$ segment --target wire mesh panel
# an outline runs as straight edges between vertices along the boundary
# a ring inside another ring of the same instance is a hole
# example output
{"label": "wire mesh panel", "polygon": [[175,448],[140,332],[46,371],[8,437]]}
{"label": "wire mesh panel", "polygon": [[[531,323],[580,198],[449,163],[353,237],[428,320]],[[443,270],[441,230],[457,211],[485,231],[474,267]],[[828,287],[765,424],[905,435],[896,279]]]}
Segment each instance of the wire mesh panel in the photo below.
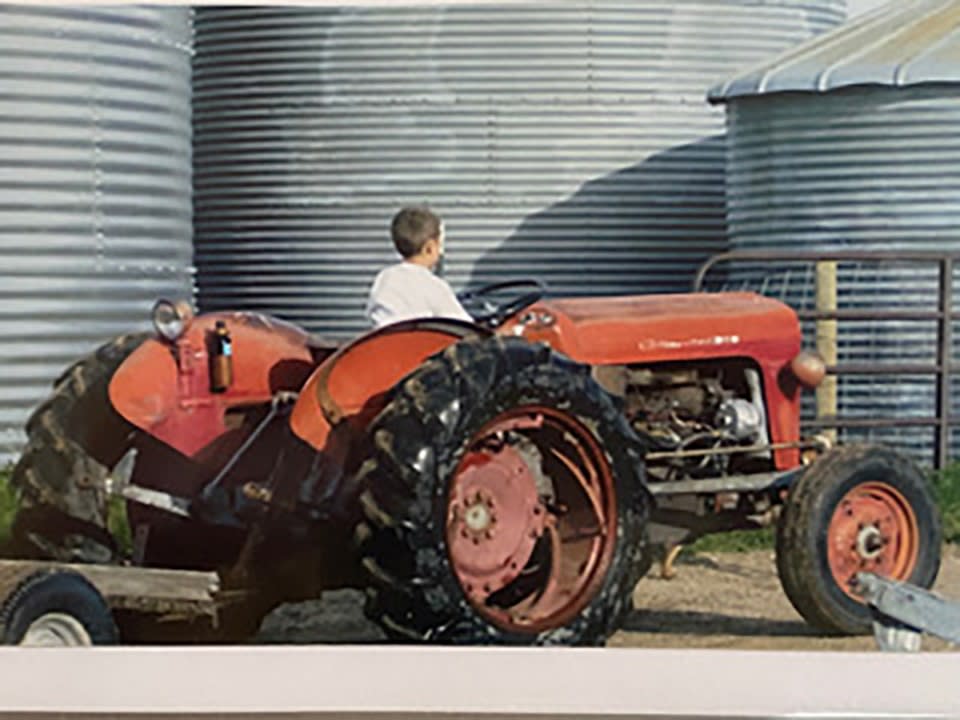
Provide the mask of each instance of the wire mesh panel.
{"label": "wire mesh panel", "polygon": [[[960,136],[954,131],[960,121],[960,88],[954,85],[903,88],[847,89],[824,94],[809,93],[735,99],[728,104],[729,135],[727,197],[730,236],[733,249],[876,250],[960,251]],[[843,308],[935,309],[939,278],[934,264],[850,262],[837,266],[837,304]],[[839,360],[846,362],[934,363],[937,337],[934,322],[846,321],[838,337]],[[843,413],[911,418],[934,414],[936,385],[930,376],[867,376],[842,378],[839,389],[839,408]],[[730,269],[729,281],[734,284],[753,284],[778,294],[797,307],[810,307],[813,297],[810,268],[772,268],[744,264]],[[920,459],[930,461],[933,435],[929,428],[904,427],[891,429],[847,430],[846,439],[876,440],[898,445]]]}

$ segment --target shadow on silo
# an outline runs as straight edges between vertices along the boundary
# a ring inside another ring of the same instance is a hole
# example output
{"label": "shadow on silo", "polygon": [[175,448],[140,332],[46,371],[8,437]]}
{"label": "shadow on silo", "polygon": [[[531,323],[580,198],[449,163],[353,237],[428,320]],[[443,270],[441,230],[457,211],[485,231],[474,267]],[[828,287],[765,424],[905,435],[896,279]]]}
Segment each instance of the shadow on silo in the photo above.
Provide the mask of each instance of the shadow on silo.
{"label": "shadow on silo", "polygon": [[468,285],[472,286],[517,277],[534,277],[548,282],[551,296],[569,296],[687,292],[697,267],[711,255],[727,249],[724,192],[724,167],[725,135],[716,135],[655,154],[641,162],[585,182],[573,195],[526,217],[509,237],[475,261]]}

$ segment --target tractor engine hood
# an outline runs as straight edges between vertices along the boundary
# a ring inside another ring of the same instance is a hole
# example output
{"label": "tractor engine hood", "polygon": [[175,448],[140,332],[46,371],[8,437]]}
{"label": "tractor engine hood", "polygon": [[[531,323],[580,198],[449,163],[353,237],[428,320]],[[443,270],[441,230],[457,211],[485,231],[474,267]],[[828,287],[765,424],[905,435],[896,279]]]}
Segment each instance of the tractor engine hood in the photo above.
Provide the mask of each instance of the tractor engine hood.
{"label": "tractor engine hood", "polygon": [[624,297],[559,299],[536,303],[501,328],[501,333],[517,335],[533,341],[543,341],[577,361],[592,365],[645,363],[725,357],[752,357],[761,365],[781,367],[797,354],[801,345],[801,332],[796,313],[785,304],[753,293],[738,292],[628,296]]}

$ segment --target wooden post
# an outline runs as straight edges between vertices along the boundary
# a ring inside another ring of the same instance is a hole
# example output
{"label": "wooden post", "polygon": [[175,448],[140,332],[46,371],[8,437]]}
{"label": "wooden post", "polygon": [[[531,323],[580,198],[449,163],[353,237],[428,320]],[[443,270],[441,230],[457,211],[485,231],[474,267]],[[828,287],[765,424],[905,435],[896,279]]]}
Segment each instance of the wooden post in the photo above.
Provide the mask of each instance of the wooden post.
{"label": "wooden post", "polygon": [[[818,261],[816,267],[816,310],[822,312],[837,311],[837,261]],[[837,364],[837,323],[835,319],[828,320],[818,319],[816,323],[816,349],[829,367]],[[818,418],[837,415],[837,377],[829,373],[816,390],[816,409]],[[821,432],[833,442],[837,441],[837,429],[827,429]]]}

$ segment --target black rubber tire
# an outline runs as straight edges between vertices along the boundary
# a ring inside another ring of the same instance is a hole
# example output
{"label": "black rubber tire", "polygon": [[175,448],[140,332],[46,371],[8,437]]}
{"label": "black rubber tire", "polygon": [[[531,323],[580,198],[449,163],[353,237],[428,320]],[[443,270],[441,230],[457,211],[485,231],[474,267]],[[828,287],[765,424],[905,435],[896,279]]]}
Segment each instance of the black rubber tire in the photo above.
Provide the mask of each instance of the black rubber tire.
{"label": "black rubber tire", "polygon": [[810,625],[829,635],[862,635],[872,633],[872,619],[868,606],[846,594],[833,577],[827,561],[828,526],[833,515],[844,496],[857,485],[868,482],[883,482],[898,491],[910,506],[916,518],[919,540],[917,560],[909,578],[894,578],[926,588],[932,587],[939,571],[942,536],[941,521],[930,483],[912,461],[886,447],[869,445],[851,445],[832,449],[809,467],[791,488],[778,524],[776,536],[776,561],[781,584],[791,603]]}
{"label": "black rubber tire", "polygon": [[52,395],[37,408],[27,422],[28,443],[13,471],[11,481],[19,496],[9,552],[18,557],[61,561],[110,563],[118,560],[118,549],[107,527],[106,499],[103,482],[115,464],[129,448],[134,428],[116,413],[109,402],[108,384],[116,369],[149,335],[143,333],[117,337],[73,365],[56,380]]}
{"label": "black rubber tire", "polygon": [[[356,547],[368,579],[366,613],[391,639],[442,644],[550,645],[599,645],[614,632],[629,609],[641,566],[642,540],[650,506],[638,439],[606,393],[590,377],[589,368],[576,364],[545,347],[510,338],[490,338],[462,340],[423,364],[394,389],[386,407],[371,425],[372,457],[361,472],[363,520],[357,526]],[[470,605],[451,567],[445,540],[446,499],[451,477],[468,444],[482,426],[506,410],[527,403],[559,408],[590,430],[613,470],[618,518],[617,543],[605,578],[592,599],[570,623],[534,634],[507,631],[484,618]]]}
{"label": "black rubber tire", "polygon": [[4,603],[0,618],[3,628],[3,645],[20,645],[31,624],[44,615],[56,613],[69,615],[81,624],[94,645],[108,645],[117,644],[119,640],[118,630],[110,609],[100,592],[85,578],[76,572],[61,570],[45,570],[29,576],[14,590]]}

